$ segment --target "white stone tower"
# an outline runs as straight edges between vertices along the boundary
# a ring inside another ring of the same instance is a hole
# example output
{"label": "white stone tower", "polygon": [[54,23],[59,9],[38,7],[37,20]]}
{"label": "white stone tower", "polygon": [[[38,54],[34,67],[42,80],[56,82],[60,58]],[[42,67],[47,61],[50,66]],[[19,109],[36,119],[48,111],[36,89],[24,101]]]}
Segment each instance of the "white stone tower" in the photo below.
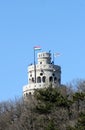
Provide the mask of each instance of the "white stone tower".
{"label": "white stone tower", "polygon": [[59,86],[61,83],[61,67],[57,65],[54,65],[53,61],[52,63],[51,60],[51,53],[49,52],[50,53],[46,52],[41,52],[37,54],[37,57],[38,63],[33,65],[29,65],[28,68],[28,84],[23,87],[23,96],[25,97],[29,95],[29,94],[33,94],[33,93],[35,89],[49,87],[49,86],[51,83],[53,87]]}

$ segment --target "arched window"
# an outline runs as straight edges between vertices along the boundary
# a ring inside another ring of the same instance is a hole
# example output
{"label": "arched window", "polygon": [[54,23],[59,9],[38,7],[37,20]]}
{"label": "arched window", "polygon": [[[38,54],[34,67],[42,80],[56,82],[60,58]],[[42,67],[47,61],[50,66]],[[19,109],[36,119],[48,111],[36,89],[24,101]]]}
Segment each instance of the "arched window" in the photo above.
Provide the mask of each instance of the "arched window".
{"label": "arched window", "polygon": [[26,97],[28,97],[28,93],[26,93]]}
{"label": "arched window", "polygon": [[34,82],[34,78],[32,76],[32,82]]}
{"label": "arched window", "polygon": [[53,81],[53,77],[51,75],[49,78],[49,82],[52,82]]}
{"label": "arched window", "polygon": [[41,83],[41,77],[37,77],[37,83]]}
{"label": "arched window", "polygon": [[43,76],[42,78],[42,82],[46,82],[46,76]]}
{"label": "arched window", "polygon": [[58,80],[58,81],[60,85],[60,80],[61,82],[60,77]]}
{"label": "arched window", "polygon": [[29,95],[31,95],[31,92],[29,92]]}
{"label": "arched window", "polygon": [[58,82],[57,81],[57,78],[55,76],[54,78],[54,83]]}

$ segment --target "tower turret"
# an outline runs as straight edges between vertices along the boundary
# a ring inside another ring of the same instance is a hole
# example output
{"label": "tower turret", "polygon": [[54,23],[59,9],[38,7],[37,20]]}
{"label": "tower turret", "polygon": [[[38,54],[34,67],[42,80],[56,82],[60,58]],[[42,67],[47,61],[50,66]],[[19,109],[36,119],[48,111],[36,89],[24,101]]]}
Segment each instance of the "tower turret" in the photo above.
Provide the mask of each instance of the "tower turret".
{"label": "tower turret", "polygon": [[51,64],[51,53],[43,52],[42,53],[38,53],[37,58],[38,56],[38,64]]}

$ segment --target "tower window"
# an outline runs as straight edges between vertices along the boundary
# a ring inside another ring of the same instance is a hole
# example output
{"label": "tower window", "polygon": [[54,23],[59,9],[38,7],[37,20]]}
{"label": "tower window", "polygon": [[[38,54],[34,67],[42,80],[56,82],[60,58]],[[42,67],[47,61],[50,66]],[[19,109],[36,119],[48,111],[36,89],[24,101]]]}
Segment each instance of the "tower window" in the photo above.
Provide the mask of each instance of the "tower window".
{"label": "tower window", "polygon": [[37,83],[41,83],[41,77],[37,77]]}
{"label": "tower window", "polygon": [[32,82],[34,82],[34,78],[32,76]]}
{"label": "tower window", "polygon": [[58,81],[60,85],[60,77],[58,80]]}
{"label": "tower window", "polygon": [[42,82],[46,82],[46,76],[43,76],[42,78]]}
{"label": "tower window", "polygon": [[44,73],[40,73],[40,76],[44,75],[42,74]]}
{"label": "tower window", "polygon": [[31,95],[31,92],[29,92],[29,95]]}
{"label": "tower window", "polygon": [[26,93],[26,97],[28,97],[28,93]]}
{"label": "tower window", "polygon": [[52,82],[53,81],[53,77],[51,75],[49,78],[49,82]]}
{"label": "tower window", "polygon": [[57,78],[55,76],[54,78],[54,83],[58,82],[57,81]]}
{"label": "tower window", "polygon": [[39,63],[42,64],[42,62]]}
{"label": "tower window", "polygon": [[55,76],[54,72],[52,75]]}

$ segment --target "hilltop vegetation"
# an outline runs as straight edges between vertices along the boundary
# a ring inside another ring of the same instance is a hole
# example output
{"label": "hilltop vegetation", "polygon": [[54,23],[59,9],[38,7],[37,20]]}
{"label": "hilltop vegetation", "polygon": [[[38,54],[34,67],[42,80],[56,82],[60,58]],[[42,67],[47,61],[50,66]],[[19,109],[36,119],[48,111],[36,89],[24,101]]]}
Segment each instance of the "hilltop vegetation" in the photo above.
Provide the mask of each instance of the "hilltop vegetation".
{"label": "hilltop vegetation", "polygon": [[[83,80],[79,80],[75,82],[75,84],[72,83],[68,85],[64,86],[57,87],[57,89],[53,88],[51,86],[44,89],[40,89],[35,91],[34,96],[30,95],[28,97],[27,96],[25,101],[22,99],[18,99],[14,101],[9,101],[0,103],[0,130],[85,130],[85,83]],[[73,87],[77,86],[77,88],[75,92],[72,88],[73,85]]]}

